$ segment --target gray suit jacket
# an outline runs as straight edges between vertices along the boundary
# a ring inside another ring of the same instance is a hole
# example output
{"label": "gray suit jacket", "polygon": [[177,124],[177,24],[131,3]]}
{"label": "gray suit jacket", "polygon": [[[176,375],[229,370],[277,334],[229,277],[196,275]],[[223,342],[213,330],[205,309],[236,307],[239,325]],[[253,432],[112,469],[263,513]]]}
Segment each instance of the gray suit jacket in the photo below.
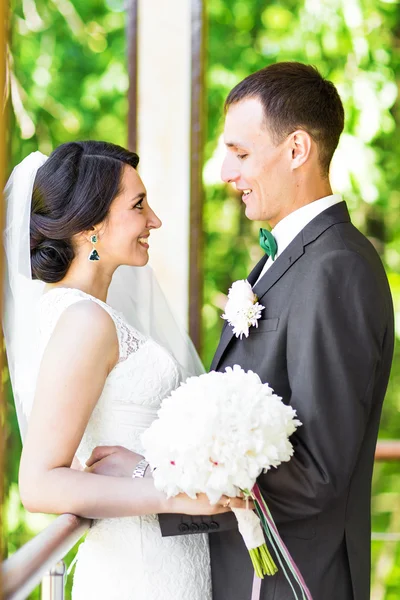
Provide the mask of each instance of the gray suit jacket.
{"label": "gray suit jacket", "polygon": [[[393,308],[388,282],[381,262],[371,243],[351,224],[346,205],[342,202],[324,211],[305,227],[278,258],[253,289],[264,307],[258,328],[251,328],[249,338],[240,340],[234,337],[230,325],[225,326],[211,368],[219,371],[238,363],[245,370],[253,370],[295,409],[303,425],[292,437],[295,452],[291,461],[259,477],[258,483],[278,525],[281,534],[304,577],[315,600],[369,600],[370,546],[370,498],[373,463],[382,404],[389,376],[393,351]],[[215,532],[210,538],[214,600],[246,600],[250,598],[253,572],[246,550],[232,514],[206,519],[193,519],[172,515],[159,517],[163,535],[195,532],[196,526]],[[292,593],[280,569],[279,574],[263,581],[261,595],[262,600],[292,600]],[[253,286],[265,262],[264,257],[247,278]]]}

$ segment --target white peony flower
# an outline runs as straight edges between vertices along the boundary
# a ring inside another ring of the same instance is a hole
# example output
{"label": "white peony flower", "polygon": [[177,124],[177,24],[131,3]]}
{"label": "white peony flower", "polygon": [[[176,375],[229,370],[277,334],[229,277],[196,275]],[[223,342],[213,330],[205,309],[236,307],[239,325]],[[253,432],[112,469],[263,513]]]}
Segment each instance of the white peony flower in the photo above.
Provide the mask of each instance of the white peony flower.
{"label": "white peony flower", "polygon": [[169,497],[184,492],[194,498],[200,492],[206,493],[213,504],[223,495],[236,496],[242,489],[251,489],[260,473],[289,460],[293,453],[293,448],[288,438],[301,423],[296,418],[295,410],[285,405],[267,384],[263,384],[256,373],[243,371],[238,365],[233,368],[227,368],[225,373],[213,372],[189,379],[164,400],[158,414],[158,418],[142,436],[146,458],[152,467],[157,467],[154,475],[155,487],[166,492]]}
{"label": "white peony flower", "polygon": [[254,293],[251,286],[247,280],[238,280],[232,284],[228,294],[228,300],[225,308],[225,312],[222,316],[233,328],[234,335],[242,340],[243,335],[249,337],[249,330],[250,326],[258,326],[258,320],[261,316],[261,312],[265,307],[259,304],[257,296]]}

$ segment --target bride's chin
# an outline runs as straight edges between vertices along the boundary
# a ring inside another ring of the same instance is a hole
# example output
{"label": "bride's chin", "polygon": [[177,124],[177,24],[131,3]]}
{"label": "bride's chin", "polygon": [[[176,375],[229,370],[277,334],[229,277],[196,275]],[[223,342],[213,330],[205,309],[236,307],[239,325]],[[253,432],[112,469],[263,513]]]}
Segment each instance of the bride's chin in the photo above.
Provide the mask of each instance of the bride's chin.
{"label": "bride's chin", "polygon": [[129,264],[129,266],[133,266],[138,267],[144,266],[148,263],[149,259],[149,255],[147,252],[145,255],[141,256],[137,256],[127,264]]}

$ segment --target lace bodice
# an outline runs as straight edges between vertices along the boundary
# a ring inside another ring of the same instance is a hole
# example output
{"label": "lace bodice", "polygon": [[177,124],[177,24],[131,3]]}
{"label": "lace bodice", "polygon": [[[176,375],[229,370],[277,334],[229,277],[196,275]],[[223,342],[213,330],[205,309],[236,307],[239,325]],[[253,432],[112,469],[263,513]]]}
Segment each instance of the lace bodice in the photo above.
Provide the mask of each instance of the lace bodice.
{"label": "lace bodice", "polygon": [[[137,452],[143,452],[139,436],[152,422],[163,398],[180,384],[180,371],[176,362],[167,351],[150,338],[146,337],[127,323],[122,314],[116,311],[104,302],[77,289],[65,288],[56,288],[43,295],[40,310],[40,325],[43,350],[48,342],[61,315],[72,304],[84,301],[94,302],[102,307],[110,316],[114,322],[119,344],[119,360],[107,377],[102,393],[93,411],[77,453],[78,458],[83,465],[96,445],[122,445]],[[79,344],[79,331],[76,337]]]}

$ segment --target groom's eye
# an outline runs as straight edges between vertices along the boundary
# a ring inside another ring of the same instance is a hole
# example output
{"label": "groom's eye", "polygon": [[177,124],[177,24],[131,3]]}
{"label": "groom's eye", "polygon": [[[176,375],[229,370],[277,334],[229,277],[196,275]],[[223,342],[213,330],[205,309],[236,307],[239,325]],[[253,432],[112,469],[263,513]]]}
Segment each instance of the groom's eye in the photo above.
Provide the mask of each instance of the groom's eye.
{"label": "groom's eye", "polygon": [[242,160],[246,158],[248,155],[246,154],[238,154],[237,157]]}

